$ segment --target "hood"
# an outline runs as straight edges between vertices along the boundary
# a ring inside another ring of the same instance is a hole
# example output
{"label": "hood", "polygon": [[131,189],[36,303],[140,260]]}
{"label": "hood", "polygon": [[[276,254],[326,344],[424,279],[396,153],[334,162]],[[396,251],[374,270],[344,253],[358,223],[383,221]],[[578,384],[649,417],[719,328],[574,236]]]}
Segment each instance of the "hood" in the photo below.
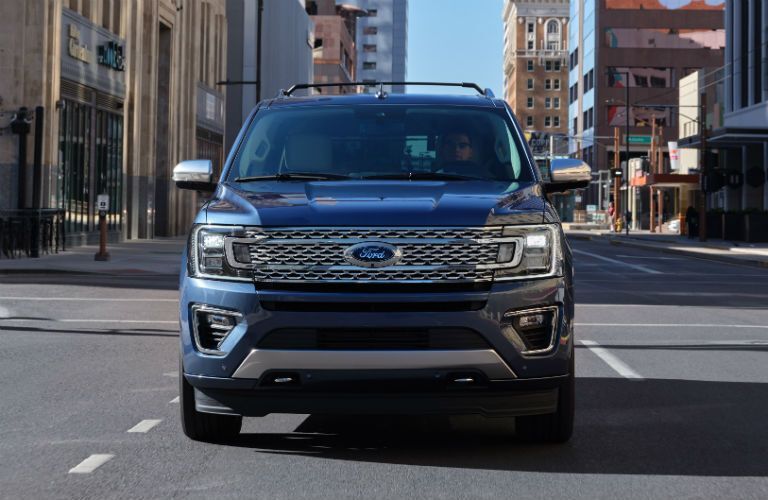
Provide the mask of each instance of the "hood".
{"label": "hood", "polygon": [[207,206],[207,222],[213,224],[268,226],[475,226],[511,224],[537,224],[543,222],[546,205],[539,185],[535,183],[510,183],[491,181],[396,181],[286,182],[261,182],[248,184],[248,191],[232,185],[220,185],[215,197]]}

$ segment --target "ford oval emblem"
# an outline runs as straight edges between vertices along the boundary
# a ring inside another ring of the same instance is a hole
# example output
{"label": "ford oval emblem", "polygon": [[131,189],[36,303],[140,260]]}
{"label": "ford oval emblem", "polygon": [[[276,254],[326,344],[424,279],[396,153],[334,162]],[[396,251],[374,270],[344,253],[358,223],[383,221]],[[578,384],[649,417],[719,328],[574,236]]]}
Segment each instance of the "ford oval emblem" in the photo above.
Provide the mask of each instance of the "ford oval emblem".
{"label": "ford oval emblem", "polygon": [[378,242],[364,242],[352,246],[346,249],[344,253],[344,257],[347,262],[355,266],[373,268],[383,267],[395,265],[402,258],[402,251],[398,248],[390,244]]}

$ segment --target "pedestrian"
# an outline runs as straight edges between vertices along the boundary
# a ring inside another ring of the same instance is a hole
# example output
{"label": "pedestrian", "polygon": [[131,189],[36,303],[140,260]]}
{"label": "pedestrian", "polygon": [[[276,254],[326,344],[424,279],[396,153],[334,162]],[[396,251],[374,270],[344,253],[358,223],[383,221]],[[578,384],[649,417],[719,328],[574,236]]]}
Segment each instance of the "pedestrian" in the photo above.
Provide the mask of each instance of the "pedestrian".
{"label": "pedestrian", "polygon": [[689,239],[695,238],[693,237],[698,231],[698,212],[691,204],[687,209],[685,214],[687,229],[687,235]]}
{"label": "pedestrian", "polygon": [[615,216],[616,216],[614,204],[612,201],[609,204],[608,210],[608,214],[610,225],[610,232],[614,232],[615,230]]}

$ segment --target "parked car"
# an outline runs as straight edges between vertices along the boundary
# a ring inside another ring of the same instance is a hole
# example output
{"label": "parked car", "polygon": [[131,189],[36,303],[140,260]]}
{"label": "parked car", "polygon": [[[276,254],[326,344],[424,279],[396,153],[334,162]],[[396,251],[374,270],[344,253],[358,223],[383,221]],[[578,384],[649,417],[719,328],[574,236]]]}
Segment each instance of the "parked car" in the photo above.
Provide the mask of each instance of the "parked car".
{"label": "parked car", "polygon": [[258,417],[273,413],[366,414],[474,414],[516,417],[516,434],[534,441],[562,442],[571,438],[574,414],[574,323],[573,268],[570,248],[547,194],[585,187],[591,179],[590,167],[577,159],[553,160],[550,180],[542,181],[514,114],[505,102],[481,91],[476,95],[357,95],[292,97],[291,93],[259,103],[244,125],[216,183],[209,160],[183,161],[173,171],[177,187],[212,192],[192,226],[180,280],[181,353],[180,358],[181,418],[185,434],[195,440],[218,441],[234,437],[241,429],[242,417]]}

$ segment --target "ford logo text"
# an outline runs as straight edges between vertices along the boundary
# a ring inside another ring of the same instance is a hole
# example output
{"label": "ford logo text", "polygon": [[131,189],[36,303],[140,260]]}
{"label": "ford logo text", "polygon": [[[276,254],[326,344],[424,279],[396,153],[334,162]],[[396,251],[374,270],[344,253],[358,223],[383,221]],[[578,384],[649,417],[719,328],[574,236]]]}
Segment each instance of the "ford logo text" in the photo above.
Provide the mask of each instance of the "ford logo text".
{"label": "ford logo text", "polygon": [[345,260],[350,264],[356,266],[374,268],[390,266],[394,265],[402,258],[402,253],[400,249],[390,244],[378,242],[366,242],[351,246],[345,250],[344,255]]}

